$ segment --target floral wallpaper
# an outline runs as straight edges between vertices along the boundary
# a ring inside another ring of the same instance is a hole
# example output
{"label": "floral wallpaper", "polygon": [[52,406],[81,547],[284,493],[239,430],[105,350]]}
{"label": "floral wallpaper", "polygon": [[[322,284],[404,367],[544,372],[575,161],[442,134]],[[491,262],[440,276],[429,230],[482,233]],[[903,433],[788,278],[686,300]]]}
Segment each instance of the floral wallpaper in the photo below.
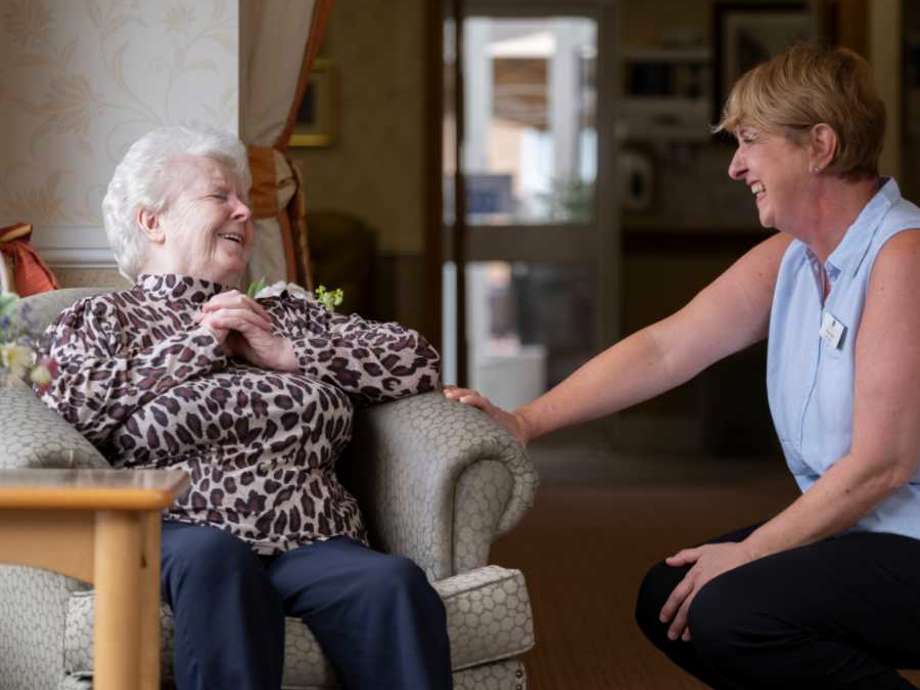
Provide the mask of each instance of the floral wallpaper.
{"label": "floral wallpaper", "polygon": [[113,168],[131,142],[150,128],[170,124],[204,124],[238,131],[239,0],[0,0],[0,221],[1,226],[20,220],[35,224],[34,242],[51,263],[104,265],[111,262],[101,221],[100,204]]}

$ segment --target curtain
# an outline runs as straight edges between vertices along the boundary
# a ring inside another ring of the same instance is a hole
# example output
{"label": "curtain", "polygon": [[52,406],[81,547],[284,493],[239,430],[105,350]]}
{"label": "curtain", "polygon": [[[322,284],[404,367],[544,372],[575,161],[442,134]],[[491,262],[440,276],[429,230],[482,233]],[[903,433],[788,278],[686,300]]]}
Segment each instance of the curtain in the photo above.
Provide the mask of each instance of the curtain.
{"label": "curtain", "polygon": [[247,145],[253,178],[252,203],[256,229],[248,280],[264,279],[268,284],[281,280],[295,282],[312,290],[312,283],[302,185],[297,171],[286,154],[287,145],[306,86],[311,68],[322,41],[333,0],[251,0],[240,3],[241,36],[240,137]]}

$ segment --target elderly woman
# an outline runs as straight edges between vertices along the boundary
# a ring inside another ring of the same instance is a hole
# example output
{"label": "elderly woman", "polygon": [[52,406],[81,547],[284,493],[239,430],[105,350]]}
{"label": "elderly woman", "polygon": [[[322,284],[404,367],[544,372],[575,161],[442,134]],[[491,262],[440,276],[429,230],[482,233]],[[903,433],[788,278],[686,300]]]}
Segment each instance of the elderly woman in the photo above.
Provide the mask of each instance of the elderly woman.
{"label": "elderly woman", "polygon": [[884,134],[884,111],[865,61],[850,51],[800,45],[745,74],[733,87],[718,128],[733,133],[739,144],[727,172],[751,190],[762,225],[781,231],[750,251],[680,311],[608,348],[547,394],[509,414],[472,391],[452,388],[446,395],[486,410],[523,442],[555,429],[617,411],[679,385],[719,359],[768,337],[768,401],[786,460],[803,494],[774,518],[671,556],[650,571],[640,589],[636,617],[646,636],[676,663],[714,688],[862,688],[876,690],[913,687],[894,669],[920,666],[920,308],[920,209],[902,198],[895,180],[879,178],[877,167]]}
{"label": "elderly woman", "polygon": [[442,689],[452,687],[444,607],[420,569],[408,559],[370,551],[356,500],[337,481],[334,464],[350,437],[354,404],[374,403],[433,389],[438,385],[438,355],[420,335],[403,327],[329,313],[306,292],[291,288],[264,299],[252,300],[238,290],[252,247],[253,227],[246,197],[250,182],[245,151],[237,139],[217,132],[169,128],[152,131],[134,144],[117,167],[103,202],[105,226],[122,273],[135,279],[132,289],[86,298],[62,313],[46,334],[46,350],[61,363],[60,374],[43,399],[104,452],[116,468],[182,468],[191,475],[191,487],[166,514],[162,534],[162,592],[176,619],[175,668],[179,690],[211,688],[264,690],[281,687],[285,615],[300,617],[315,635],[346,688]]}

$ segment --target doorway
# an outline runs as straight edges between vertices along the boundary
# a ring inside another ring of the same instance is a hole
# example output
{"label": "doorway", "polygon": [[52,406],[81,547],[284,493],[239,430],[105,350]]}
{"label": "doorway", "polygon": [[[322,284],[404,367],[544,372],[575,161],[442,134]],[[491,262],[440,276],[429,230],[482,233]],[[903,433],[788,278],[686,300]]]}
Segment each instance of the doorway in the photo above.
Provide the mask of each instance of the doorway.
{"label": "doorway", "polygon": [[444,381],[476,387],[500,406],[512,409],[544,392],[616,338],[619,328],[618,305],[619,243],[618,211],[611,181],[614,152],[612,107],[615,93],[613,2],[494,1],[484,2],[457,0],[444,24],[443,173],[443,321]]}

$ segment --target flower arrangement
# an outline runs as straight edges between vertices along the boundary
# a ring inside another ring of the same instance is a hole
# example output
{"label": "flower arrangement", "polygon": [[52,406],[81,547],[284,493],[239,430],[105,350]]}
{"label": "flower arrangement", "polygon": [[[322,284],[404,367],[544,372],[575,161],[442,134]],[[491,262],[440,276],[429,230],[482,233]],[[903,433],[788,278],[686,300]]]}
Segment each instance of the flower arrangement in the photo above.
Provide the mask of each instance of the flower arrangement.
{"label": "flower arrangement", "polygon": [[40,392],[49,386],[58,369],[57,362],[49,358],[40,358],[36,355],[35,346],[38,330],[30,320],[28,310],[18,306],[19,298],[15,293],[0,292],[0,386],[12,380],[22,380],[35,385]]}

